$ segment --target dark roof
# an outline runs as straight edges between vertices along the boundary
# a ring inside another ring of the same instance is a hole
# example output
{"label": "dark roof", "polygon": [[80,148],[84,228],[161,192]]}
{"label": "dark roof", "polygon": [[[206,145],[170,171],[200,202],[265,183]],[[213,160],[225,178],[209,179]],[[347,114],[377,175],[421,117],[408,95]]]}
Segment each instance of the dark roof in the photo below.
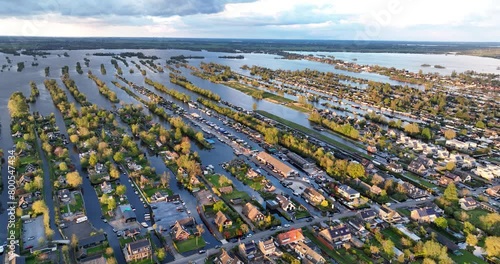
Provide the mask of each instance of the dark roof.
{"label": "dark roof", "polygon": [[101,233],[102,234],[98,234],[88,237],[84,238],[79,240],[78,244],[80,247],[84,247],[86,246],[95,244],[100,243],[106,240],[106,236],[105,235]]}
{"label": "dark roof", "polygon": [[137,218],[135,212],[130,210],[126,210],[128,211],[121,212],[123,213],[123,217],[126,219],[135,219]]}
{"label": "dark roof", "polygon": [[377,214],[374,210],[370,209],[366,209],[368,210],[364,210],[359,213],[361,218],[363,219],[372,218],[370,217],[375,217]]}
{"label": "dark roof", "polygon": [[141,240],[135,241],[128,244],[128,248],[129,247],[131,251],[135,251],[140,249],[142,248],[149,247],[150,245],[150,243],[148,239],[143,239]]}
{"label": "dark roof", "polygon": [[438,213],[433,209],[435,208],[430,207],[427,207],[423,208],[417,209],[417,212],[420,217],[428,216],[433,215],[438,215]]}
{"label": "dark roof", "polygon": [[350,233],[350,231],[348,227],[344,225],[337,225],[339,226],[332,227],[328,229],[329,232],[332,239],[339,237],[340,237],[351,234]]}
{"label": "dark roof", "polygon": [[454,251],[459,250],[459,247],[452,241],[439,233],[433,231],[432,229],[428,228],[427,231],[429,233],[434,232],[436,236],[436,240],[440,243],[447,247],[449,250],[453,252]]}

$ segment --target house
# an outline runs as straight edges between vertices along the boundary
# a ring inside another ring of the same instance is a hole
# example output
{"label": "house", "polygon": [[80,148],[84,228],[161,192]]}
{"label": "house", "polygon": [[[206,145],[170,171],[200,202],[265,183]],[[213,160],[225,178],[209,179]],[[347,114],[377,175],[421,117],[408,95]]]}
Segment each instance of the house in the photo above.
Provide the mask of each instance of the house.
{"label": "house", "polygon": [[[408,171],[412,172],[419,175],[424,176],[428,173],[428,166],[430,166],[428,160],[426,163],[426,159],[422,158],[418,158],[418,159],[412,161],[408,166]],[[427,159],[430,161],[432,161],[433,160]]]}
{"label": "house", "polygon": [[355,199],[360,198],[360,193],[349,186],[347,185],[342,185],[340,186],[339,186],[337,191],[345,200],[350,201],[354,200]]}
{"label": "house", "polygon": [[486,190],[486,193],[491,196],[496,197],[500,197],[500,185],[496,185],[496,186],[491,187]]}
{"label": "house", "polygon": [[143,239],[137,241],[131,242],[126,244],[124,249],[123,250],[126,261],[129,262],[138,261],[143,259],[150,258],[152,255],[151,245],[149,239]]}
{"label": "house", "polygon": [[370,221],[374,219],[377,215],[377,214],[374,210],[370,209],[366,209],[362,211],[357,212],[358,216],[358,217],[364,221]]}
{"label": "house", "polygon": [[457,182],[461,182],[462,179],[457,175],[449,172],[445,172],[444,175],[446,177],[450,179],[454,182],[456,183]]}
{"label": "house", "polygon": [[392,162],[390,163],[386,166],[389,171],[396,173],[402,173],[403,171],[403,169],[401,165],[397,163]]}
{"label": "house", "polygon": [[379,209],[378,214],[379,212],[379,217],[383,220],[388,223],[392,223],[400,221],[402,219],[400,214],[394,210],[385,205],[382,205]]}
{"label": "house", "polygon": [[58,197],[60,201],[64,203],[68,203],[71,199],[70,193],[68,189],[63,189],[59,191],[58,192]]}
{"label": "house", "polygon": [[19,186],[25,186],[23,185],[28,184],[32,182],[32,180],[31,176],[27,175],[28,174],[24,174],[19,178],[18,183],[19,181]]}
{"label": "house", "polygon": [[370,188],[370,192],[376,195],[381,195],[382,193],[382,189],[376,185],[372,185]]}
{"label": "house", "polygon": [[251,242],[246,242],[238,244],[238,250],[239,256],[241,256],[245,262],[252,263],[259,263],[263,256],[259,250],[258,252],[258,249],[253,241],[249,241]]}
{"label": "house", "polygon": [[313,168],[315,167],[314,163],[308,161],[303,158],[297,154],[293,152],[290,151],[285,155],[289,158],[291,163],[295,165],[304,170],[308,170]]}
{"label": "house", "polygon": [[351,238],[351,233],[349,229],[346,225],[342,224],[341,225],[333,226],[328,227],[330,228],[326,228],[319,232],[319,235],[331,244],[333,245],[337,242],[344,241],[349,241]]}
{"label": "house", "polygon": [[180,221],[176,221],[174,225],[171,229],[172,238],[176,241],[180,241],[188,239],[190,235],[188,231],[178,222]]}
{"label": "house", "polygon": [[258,246],[262,253],[267,256],[274,254],[276,249],[273,238],[272,237],[269,239],[264,241],[260,241],[258,242]]}
{"label": "house", "polygon": [[119,211],[122,216],[122,220],[127,223],[137,221],[137,217],[130,204],[123,204],[125,205],[120,205],[118,208]]}
{"label": "house", "polygon": [[22,209],[26,209],[32,204],[33,200],[31,193],[29,193],[24,195],[23,195],[19,197],[18,203],[18,207],[20,207]]}
{"label": "house", "polygon": [[361,219],[357,218],[352,218],[348,220],[349,225],[351,226],[354,231],[355,229],[356,234],[361,235],[363,235],[366,231],[365,225],[363,221]]}
{"label": "house", "polygon": [[242,212],[245,216],[253,222],[256,222],[263,221],[265,216],[257,209],[257,207],[249,202],[244,205]]}
{"label": "house", "polygon": [[221,187],[219,188],[219,192],[223,194],[229,194],[233,192],[233,190],[232,186],[224,186],[226,187]]}
{"label": "house", "polygon": [[214,219],[215,224],[219,227],[219,231],[220,230],[223,228],[227,228],[231,227],[232,223],[232,220],[227,217],[222,211],[218,211],[215,217],[215,221]]}
{"label": "house", "polygon": [[319,204],[325,200],[325,197],[317,191],[311,187],[308,187],[303,191],[302,196],[311,203],[316,205]]}
{"label": "house", "polygon": [[277,171],[280,175],[286,178],[294,175],[298,173],[289,166],[267,153],[262,151],[256,156],[257,160],[271,167],[272,167],[272,169]]}
{"label": "house", "polygon": [[222,247],[221,252],[214,260],[214,264],[243,264],[243,263],[238,257],[234,256],[233,257],[229,255],[229,253],[223,248]]}
{"label": "house", "polygon": [[113,190],[111,185],[105,181],[100,184],[100,188],[103,194],[108,194],[112,192],[112,190]]}
{"label": "house", "polygon": [[129,229],[125,230],[124,235],[124,237],[128,237],[132,238],[140,234],[140,228],[132,228],[134,229]]}
{"label": "house", "polygon": [[100,234],[93,235],[85,238],[79,239],[78,243],[78,247],[83,248],[90,248],[95,246],[100,245],[105,241],[106,241],[106,235],[102,233],[98,233]]}
{"label": "house", "polygon": [[459,199],[459,203],[462,209],[467,211],[475,209],[479,206],[479,204],[476,200],[471,197],[466,197]]}
{"label": "house", "polygon": [[284,211],[294,211],[296,208],[294,204],[288,199],[284,196],[280,194],[279,193],[276,197],[276,199],[280,206]]}
{"label": "house", "polygon": [[312,249],[302,241],[299,241],[293,248],[296,254],[297,253],[302,259],[302,263],[307,264],[319,264],[327,262],[323,256]]}
{"label": "house", "polygon": [[435,222],[433,221],[439,216],[437,212],[433,208],[429,207],[425,207],[423,208],[415,209],[410,212],[410,218],[415,221],[416,221],[420,223],[426,222],[425,223]]}
{"label": "house", "polygon": [[304,240],[304,237],[302,233],[301,229],[292,229],[292,230],[282,233],[278,234],[277,236],[277,240],[278,244],[282,246],[285,245],[292,243],[296,243]]}
{"label": "house", "polygon": [[251,169],[249,169],[246,174],[247,178],[252,179],[258,177],[259,175],[255,170]]}
{"label": "house", "polygon": [[200,191],[195,193],[195,195],[201,206],[210,206],[212,205],[218,200],[217,197],[213,196],[213,194],[209,191],[205,189],[206,190],[200,190]]}

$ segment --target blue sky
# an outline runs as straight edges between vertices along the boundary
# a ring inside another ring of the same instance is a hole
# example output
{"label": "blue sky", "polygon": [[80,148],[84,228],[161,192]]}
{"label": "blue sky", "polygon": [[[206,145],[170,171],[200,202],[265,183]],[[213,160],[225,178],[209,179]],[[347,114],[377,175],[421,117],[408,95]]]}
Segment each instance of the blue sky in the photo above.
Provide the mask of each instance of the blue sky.
{"label": "blue sky", "polygon": [[0,35],[31,36],[45,36],[158,37],[242,38],[305,39],[404,40],[440,41],[500,41],[500,5],[493,0],[458,1],[446,0],[292,0],[92,0],[82,1],[48,0],[41,1],[27,0],[0,0]]}

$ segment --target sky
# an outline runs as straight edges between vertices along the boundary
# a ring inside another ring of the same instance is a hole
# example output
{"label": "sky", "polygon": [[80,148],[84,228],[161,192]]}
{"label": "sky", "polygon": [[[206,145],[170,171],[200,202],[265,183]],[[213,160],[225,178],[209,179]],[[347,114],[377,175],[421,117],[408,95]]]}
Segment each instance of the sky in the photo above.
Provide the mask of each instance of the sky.
{"label": "sky", "polygon": [[9,36],[55,36],[78,37],[159,37],[297,39],[369,40],[453,41],[500,41],[500,5],[494,0],[459,1],[455,0],[78,0],[74,1],[64,0],[0,0],[0,35]]}

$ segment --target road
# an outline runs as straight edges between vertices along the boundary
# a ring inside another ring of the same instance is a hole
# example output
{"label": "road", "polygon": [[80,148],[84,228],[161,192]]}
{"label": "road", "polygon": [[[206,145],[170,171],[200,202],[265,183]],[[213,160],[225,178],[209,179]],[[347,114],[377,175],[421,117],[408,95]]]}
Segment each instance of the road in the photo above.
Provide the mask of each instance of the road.
{"label": "road", "polygon": [[[315,217],[314,222],[308,222],[304,219],[295,221],[295,223],[291,224],[289,228],[281,230],[300,229],[306,226],[310,226],[316,223],[324,221],[344,218],[349,217],[356,215],[357,211],[350,211],[344,213],[336,214],[331,217]],[[218,253],[220,249],[211,248],[204,254],[195,254],[182,258],[177,258],[174,262],[168,262],[174,264],[197,263],[204,263],[205,258],[210,255]],[[280,231],[274,230],[267,230],[262,232],[256,233],[250,238],[243,239],[242,241],[255,241],[264,240]],[[390,208],[395,209],[414,206],[426,203],[434,200],[434,197],[430,197],[432,198],[422,201],[417,201],[413,200],[405,202],[390,205]],[[231,249],[239,244],[238,242],[234,243],[227,243],[221,246],[227,250]]]}

